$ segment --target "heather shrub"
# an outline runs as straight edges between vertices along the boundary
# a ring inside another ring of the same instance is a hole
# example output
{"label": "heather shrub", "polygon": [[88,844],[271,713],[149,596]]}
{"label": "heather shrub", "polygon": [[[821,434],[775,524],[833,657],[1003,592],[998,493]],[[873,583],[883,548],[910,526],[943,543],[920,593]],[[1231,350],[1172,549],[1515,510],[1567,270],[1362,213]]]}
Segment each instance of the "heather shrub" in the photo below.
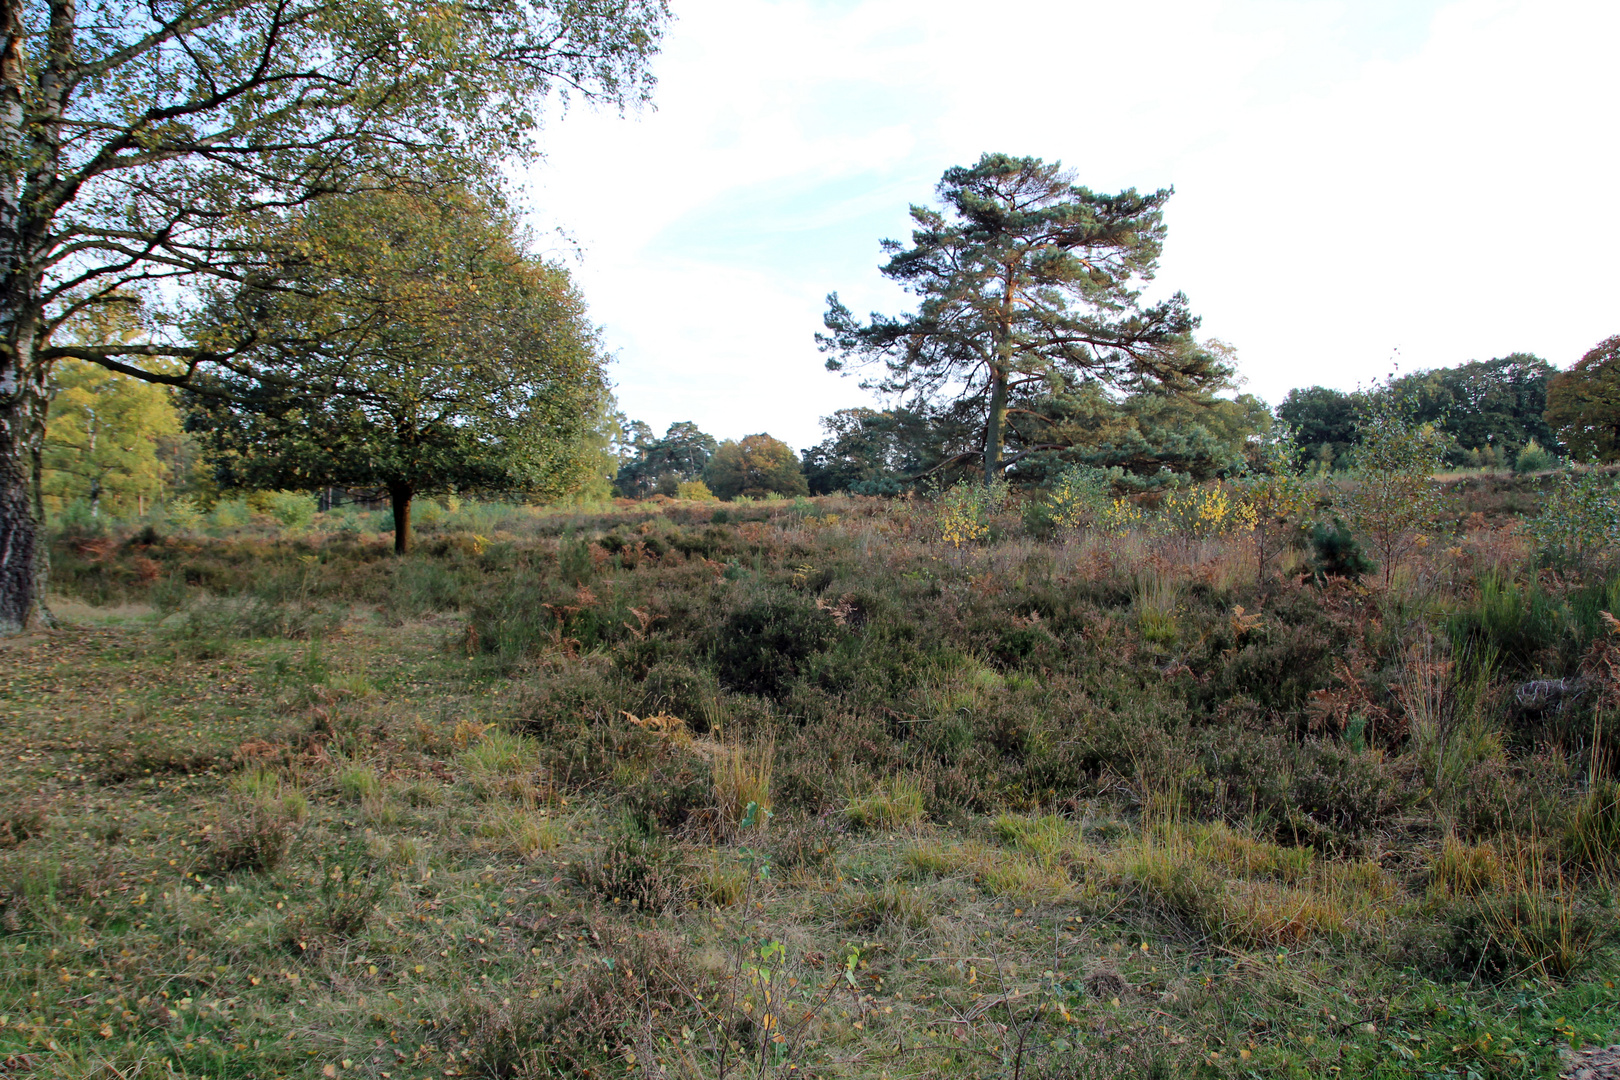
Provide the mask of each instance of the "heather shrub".
{"label": "heather shrub", "polygon": [[838,628],[833,616],[799,593],[772,590],[730,612],[715,631],[713,642],[714,666],[721,683],[731,690],[781,698],[814,655],[830,647],[837,638]]}

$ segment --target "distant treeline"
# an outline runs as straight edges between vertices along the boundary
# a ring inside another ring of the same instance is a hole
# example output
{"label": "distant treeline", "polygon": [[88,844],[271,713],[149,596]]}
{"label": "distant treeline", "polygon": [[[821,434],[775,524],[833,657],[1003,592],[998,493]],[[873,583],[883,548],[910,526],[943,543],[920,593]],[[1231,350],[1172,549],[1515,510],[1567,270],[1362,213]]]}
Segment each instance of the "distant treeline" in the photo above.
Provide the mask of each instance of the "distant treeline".
{"label": "distant treeline", "polygon": [[[1546,419],[1548,384],[1558,369],[1531,354],[1515,353],[1502,358],[1410,374],[1393,379],[1377,392],[1394,394],[1412,419],[1433,425],[1447,437],[1446,462],[1457,467],[1511,467],[1530,444],[1551,451],[1562,449]],[[1315,463],[1324,468],[1343,468],[1355,443],[1357,417],[1366,392],[1348,392],[1316,386],[1292,390],[1277,408],[1277,417],[1295,431],[1304,464]]]}
{"label": "distant treeline", "polygon": [[[1158,390],[1113,395],[1096,383],[1032,386],[1009,409],[1008,477],[1014,484],[1041,485],[1072,463],[1113,470],[1122,488],[1144,490],[1235,475],[1247,468],[1256,437],[1285,426],[1295,433],[1302,470],[1338,470],[1351,466],[1358,421],[1369,394],[1392,395],[1406,414],[1444,434],[1446,464],[1461,468],[1510,468],[1523,461],[1543,462],[1563,448],[1545,419],[1548,384],[1558,369],[1534,355],[1518,354],[1400,376],[1374,388],[1348,392],[1320,386],[1293,389],[1274,411],[1252,394],[1174,393]],[[975,400],[942,407],[848,408],[822,419],[827,438],[799,454],[764,433],[723,445],[689,421],[672,425],[660,439],[645,423],[627,423],[614,490],[623,497],[674,496],[680,484],[702,481],[719,497],[781,493],[896,495],[919,485],[946,485],[975,472],[982,449],[983,420]]]}

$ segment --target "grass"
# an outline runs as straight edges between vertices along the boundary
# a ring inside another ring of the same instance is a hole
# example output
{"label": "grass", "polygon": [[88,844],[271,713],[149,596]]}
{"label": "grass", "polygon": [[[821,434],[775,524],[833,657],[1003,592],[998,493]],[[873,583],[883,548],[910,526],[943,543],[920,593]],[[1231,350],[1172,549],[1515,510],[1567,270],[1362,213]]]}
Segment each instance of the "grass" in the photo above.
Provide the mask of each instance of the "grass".
{"label": "grass", "polygon": [[[686,505],[493,515],[474,540],[445,532],[400,561],[366,538],[174,538],[161,544],[60,551],[52,579],[78,596],[62,629],[0,643],[0,1057],[10,1071],[69,1076],[504,1076],[1129,1077],[1554,1076],[1561,1046],[1608,1040],[1620,1010],[1613,936],[1614,803],[1601,620],[1585,610],[1610,588],[1599,570],[1536,580],[1480,529],[1431,548],[1401,575],[1410,596],[1377,597],[1348,584],[1256,583],[1241,541],[1041,542],[1015,533],[985,548],[940,552],[921,542],[924,508],[857,499],[800,504]],[[1520,704],[1519,680],[1582,677],[1592,689],[1559,709]],[[124,562],[140,556],[189,586],[156,598]],[[1532,626],[1505,609],[1534,587],[1545,594]],[[1457,651],[1489,647],[1512,663],[1460,663]]]}

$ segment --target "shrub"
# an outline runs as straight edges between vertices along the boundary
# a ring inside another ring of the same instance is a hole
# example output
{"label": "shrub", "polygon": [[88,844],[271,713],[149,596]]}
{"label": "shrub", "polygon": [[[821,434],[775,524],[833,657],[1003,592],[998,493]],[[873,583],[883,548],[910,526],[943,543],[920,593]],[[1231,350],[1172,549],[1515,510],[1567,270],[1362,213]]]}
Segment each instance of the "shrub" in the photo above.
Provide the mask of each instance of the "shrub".
{"label": "shrub", "polygon": [[1532,438],[1520,449],[1513,462],[1514,473],[1523,474],[1545,471],[1557,466],[1557,458]]}
{"label": "shrub", "polygon": [[598,853],[576,865],[576,876],[579,884],[595,897],[652,914],[661,914],[679,905],[683,893],[678,852],[664,840],[623,832]]}
{"label": "shrub", "polygon": [[263,492],[259,501],[263,510],[289,531],[300,531],[307,528],[313,521],[318,509],[317,499],[308,493],[288,491]]}
{"label": "shrub", "polygon": [[840,826],[827,816],[818,815],[775,822],[771,830],[769,847],[770,863],[783,873],[798,871],[814,873],[830,869],[835,865],[837,852],[843,836]]}
{"label": "shrub", "polygon": [[1113,505],[1113,490],[1115,475],[1123,472],[1122,468],[1105,469],[1084,465],[1072,465],[1059,474],[1044,501],[1045,514],[1053,524],[1062,529],[1075,530],[1092,525],[1101,519]]}
{"label": "shrub", "polygon": [[718,629],[714,647],[715,668],[723,684],[735,690],[775,697],[783,696],[812,656],[828,648],[838,636],[833,616],[797,594],[785,593],[760,598],[728,616]]}
{"label": "shrub", "polygon": [[1005,480],[997,480],[987,484],[972,479],[959,482],[941,494],[935,507],[936,522],[941,539],[956,548],[981,542],[989,537],[992,517],[1005,507],[1010,497],[1010,488]]}
{"label": "shrub", "polygon": [[1527,529],[1540,549],[1569,558],[1578,559],[1612,548],[1620,539],[1620,482],[1606,472],[1596,468],[1582,470],[1567,470],[1559,474],[1539,513],[1528,522]]}
{"label": "shrub", "polygon": [[680,481],[676,486],[675,496],[681,500],[704,501],[719,501],[717,497],[703,480]]}
{"label": "shrub", "polygon": [[1319,522],[1312,527],[1309,537],[1313,555],[1311,566],[1313,575],[1319,582],[1331,578],[1359,579],[1377,568],[1376,564],[1368,557],[1351,531],[1340,519],[1335,518],[1328,522]]}
{"label": "shrub", "polygon": [[1212,483],[1169,492],[1161,499],[1155,524],[1162,531],[1200,538],[1222,535],[1254,528],[1255,512],[1252,506],[1236,498],[1224,484]]}
{"label": "shrub", "polygon": [[651,666],[642,682],[641,712],[645,714],[667,713],[679,717],[692,732],[702,734],[718,723],[722,714],[719,684],[712,672],[675,661],[666,661]]}
{"label": "shrub", "polygon": [[1396,565],[1417,545],[1420,534],[1437,526],[1440,513],[1440,489],[1433,477],[1443,466],[1445,437],[1431,425],[1420,425],[1406,417],[1390,393],[1370,396],[1357,427],[1359,442],[1354,453],[1354,482],[1341,492],[1346,514],[1356,532],[1366,537],[1381,560],[1385,588],[1389,588]]}

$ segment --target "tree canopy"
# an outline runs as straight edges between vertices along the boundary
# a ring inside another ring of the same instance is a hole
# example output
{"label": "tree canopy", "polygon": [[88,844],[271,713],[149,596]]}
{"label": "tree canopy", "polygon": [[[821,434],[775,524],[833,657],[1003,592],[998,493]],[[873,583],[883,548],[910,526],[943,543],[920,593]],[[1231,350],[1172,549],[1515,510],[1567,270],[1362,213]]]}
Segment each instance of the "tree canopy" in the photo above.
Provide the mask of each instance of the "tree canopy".
{"label": "tree canopy", "polygon": [[1099,194],[1077,185],[1059,163],[987,153],[974,166],[947,169],[936,190],[945,209],[912,206],[912,245],[882,241],[890,259],[881,272],[920,298],[915,313],[858,321],[833,293],[819,342],[835,372],[851,364],[880,365],[883,374],[868,385],[902,397],[911,408],[938,401],[962,403],[977,417],[985,479],[994,479],[1019,458],[1006,447],[1008,398],[1021,389],[1063,378],[1131,389],[1200,389],[1219,383],[1228,373],[1219,359],[1192,340],[1197,323],[1181,293],[1149,308],[1141,305],[1141,286],[1154,275],[1165,233],[1161,210],[1172,192]]}
{"label": "tree canopy", "polygon": [[104,504],[114,513],[138,510],[142,501],[158,497],[168,488],[170,467],[163,454],[163,441],[179,435],[180,420],[169,390],[83,361],[66,360],[53,371],[48,434],[44,444],[40,482],[42,500],[64,507],[81,500],[96,517]]}
{"label": "tree canopy", "polygon": [[1568,370],[1554,375],[1548,385],[1545,420],[1573,455],[1580,458],[1594,457],[1605,462],[1620,460],[1620,334],[1606,339],[1587,352]]}
{"label": "tree canopy", "polygon": [[700,430],[695,423],[688,421],[672,423],[661,440],[653,438],[652,431],[644,422],[633,424],[634,432],[627,456],[616,476],[615,487],[623,497],[644,498],[654,494],[675,495],[679,484],[700,479],[718,446],[714,438]]}
{"label": "tree canopy", "polygon": [[1446,460],[1453,465],[1507,465],[1532,440],[1543,446],[1552,445],[1556,437],[1544,419],[1549,379],[1557,372],[1548,362],[1529,354],[1516,353],[1500,358],[1414,373],[1393,380],[1390,390],[1406,401],[1413,421],[1433,424],[1447,437]]}
{"label": "tree canopy", "polygon": [[707,466],[704,480],[714,495],[727,500],[742,496],[757,498],[772,494],[808,495],[808,487],[797,456],[787,445],[767,434],[749,435],[740,441],[727,440],[719,445]]}
{"label": "tree canopy", "polygon": [[1292,389],[1277,408],[1277,415],[1295,434],[1295,441],[1302,460],[1328,466],[1345,459],[1344,455],[1357,440],[1357,403],[1355,395],[1327,387],[1312,386]]}
{"label": "tree canopy", "polygon": [[[423,175],[471,181],[513,156],[531,155],[540,107],[549,94],[570,95],[624,105],[650,94],[649,62],[669,16],[663,0],[584,0],[562,4],[443,0],[197,0],[173,5],[121,0],[0,0],[0,295],[0,633],[18,629],[33,613],[37,549],[28,480],[43,437],[50,366],[66,356],[89,361],[141,378],[180,385],[211,364],[246,378],[246,342],[190,342],[163,318],[147,341],[88,344],[56,341],[56,330],[82,310],[137,291],[150,302],[186,300],[199,280],[242,282],[277,260],[287,211],[332,194],[404,186]],[[183,361],[178,371],[152,364],[165,356]]]}
{"label": "tree canopy", "polygon": [[224,485],[242,487],[374,486],[389,492],[394,509],[397,551],[408,547],[410,500],[419,493],[480,488],[560,496],[586,483],[593,461],[588,443],[608,398],[599,346],[580,297],[564,270],[524,254],[510,221],[464,192],[446,191],[429,198],[399,192],[326,199],[297,217],[285,246],[309,252],[284,264],[274,279],[220,294],[200,335],[262,340],[244,353],[252,375],[215,374],[195,382],[192,420]]}

